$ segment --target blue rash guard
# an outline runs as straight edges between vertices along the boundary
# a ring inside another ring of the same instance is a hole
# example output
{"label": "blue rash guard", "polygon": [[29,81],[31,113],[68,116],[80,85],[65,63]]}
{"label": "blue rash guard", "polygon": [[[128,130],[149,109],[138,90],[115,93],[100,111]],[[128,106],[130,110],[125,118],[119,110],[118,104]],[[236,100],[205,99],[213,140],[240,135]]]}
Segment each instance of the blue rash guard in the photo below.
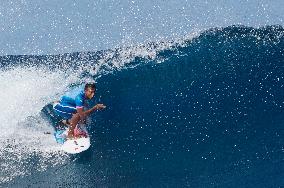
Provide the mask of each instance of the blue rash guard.
{"label": "blue rash guard", "polygon": [[61,117],[66,120],[71,119],[73,114],[77,113],[77,108],[84,108],[84,103],[86,99],[85,96],[84,90],[80,89],[74,93],[67,93],[61,98],[60,102],[56,104],[53,108],[54,108],[54,112]]}

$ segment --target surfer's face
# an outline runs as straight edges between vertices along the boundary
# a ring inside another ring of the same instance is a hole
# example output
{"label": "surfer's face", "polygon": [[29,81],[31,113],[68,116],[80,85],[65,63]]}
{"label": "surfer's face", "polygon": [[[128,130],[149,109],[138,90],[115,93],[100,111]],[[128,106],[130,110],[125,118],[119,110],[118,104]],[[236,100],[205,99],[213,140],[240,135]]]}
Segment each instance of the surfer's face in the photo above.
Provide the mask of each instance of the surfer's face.
{"label": "surfer's face", "polygon": [[86,98],[90,99],[94,97],[95,91],[96,90],[92,88],[88,88],[85,90],[85,94]]}

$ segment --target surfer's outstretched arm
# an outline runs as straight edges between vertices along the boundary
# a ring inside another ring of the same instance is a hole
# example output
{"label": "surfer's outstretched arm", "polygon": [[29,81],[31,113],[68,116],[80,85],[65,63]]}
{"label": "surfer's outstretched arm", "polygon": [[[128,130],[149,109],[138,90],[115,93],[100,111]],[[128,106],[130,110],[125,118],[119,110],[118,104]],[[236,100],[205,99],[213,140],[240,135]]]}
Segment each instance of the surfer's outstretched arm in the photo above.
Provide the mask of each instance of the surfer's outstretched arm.
{"label": "surfer's outstretched arm", "polygon": [[81,119],[84,119],[92,113],[93,111],[102,109],[106,108],[106,106],[102,104],[98,104],[96,105],[90,109],[89,110],[85,110],[84,112],[83,108],[77,108],[77,112],[79,113]]}

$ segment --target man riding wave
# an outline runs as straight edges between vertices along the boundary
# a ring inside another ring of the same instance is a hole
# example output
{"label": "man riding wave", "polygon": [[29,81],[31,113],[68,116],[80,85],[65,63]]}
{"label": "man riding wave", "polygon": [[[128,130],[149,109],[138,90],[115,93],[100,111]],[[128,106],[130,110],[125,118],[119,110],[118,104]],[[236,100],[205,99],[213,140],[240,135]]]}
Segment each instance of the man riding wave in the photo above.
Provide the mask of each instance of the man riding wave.
{"label": "man riding wave", "polygon": [[85,90],[81,90],[73,96],[67,95],[62,96],[60,101],[54,105],[53,109],[54,109],[55,114],[59,116],[64,120],[65,124],[69,126],[69,129],[67,138],[71,139],[75,137],[77,136],[75,134],[74,136],[74,131],[77,125],[80,121],[84,122],[87,116],[89,116],[92,112],[106,108],[107,107],[103,104],[97,104],[93,107],[87,110],[84,109],[87,100],[93,99],[93,98],[95,94],[96,88],[94,83],[86,83],[84,89]]}

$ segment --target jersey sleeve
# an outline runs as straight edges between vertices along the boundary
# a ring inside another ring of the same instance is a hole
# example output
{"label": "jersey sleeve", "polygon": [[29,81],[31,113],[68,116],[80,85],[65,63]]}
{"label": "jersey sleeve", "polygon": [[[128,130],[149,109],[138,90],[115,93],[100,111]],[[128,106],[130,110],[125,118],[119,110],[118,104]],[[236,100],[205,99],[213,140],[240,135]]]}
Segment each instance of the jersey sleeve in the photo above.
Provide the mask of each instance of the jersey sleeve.
{"label": "jersey sleeve", "polygon": [[83,108],[84,106],[84,96],[81,94],[80,94],[76,96],[75,99],[76,108]]}

